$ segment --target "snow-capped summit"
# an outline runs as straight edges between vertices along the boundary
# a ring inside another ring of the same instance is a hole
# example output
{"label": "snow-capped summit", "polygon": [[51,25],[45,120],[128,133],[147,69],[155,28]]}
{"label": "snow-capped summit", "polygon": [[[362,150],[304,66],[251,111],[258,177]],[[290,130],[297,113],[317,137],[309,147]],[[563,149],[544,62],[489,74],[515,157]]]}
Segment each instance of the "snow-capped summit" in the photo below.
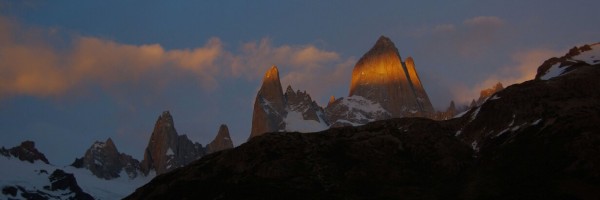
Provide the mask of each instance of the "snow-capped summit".
{"label": "snow-capped summit", "polygon": [[140,175],[140,162],[129,155],[119,152],[116,147],[111,138],[109,138],[104,142],[96,141],[86,152],[82,158],[77,158],[71,166],[78,168],[84,168],[89,170],[97,177],[108,180],[120,177],[123,171],[126,173],[128,178],[133,179]]}
{"label": "snow-capped summit", "polygon": [[538,80],[546,80],[551,79],[555,77],[563,75],[579,67],[588,65],[597,66],[600,64],[600,43],[594,43],[596,44],[587,45],[587,44],[580,47],[574,47],[565,55],[559,58],[555,57],[549,59],[544,62],[538,69],[535,79]]}

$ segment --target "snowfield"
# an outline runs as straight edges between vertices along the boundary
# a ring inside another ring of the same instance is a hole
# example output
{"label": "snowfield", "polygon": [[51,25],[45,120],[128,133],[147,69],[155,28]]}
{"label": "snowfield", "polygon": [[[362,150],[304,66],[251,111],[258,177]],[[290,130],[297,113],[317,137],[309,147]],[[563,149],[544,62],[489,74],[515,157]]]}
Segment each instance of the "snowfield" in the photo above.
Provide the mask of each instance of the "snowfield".
{"label": "snowfield", "polygon": [[[50,194],[54,196],[58,196],[62,199],[68,199],[69,196],[63,196],[61,191],[53,191],[45,190],[44,187],[50,185],[48,177],[55,169],[60,169],[75,176],[77,183],[83,191],[91,195],[96,199],[121,199],[134,192],[134,190],[150,181],[156,175],[152,172],[147,176],[141,175],[134,179],[129,179],[125,171],[122,171],[119,178],[108,180],[102,179],[95,176],[87,169],[80,169],[69,166],[62,167],[46,164],[40,161],[32,163],[22,161],[17,158],[0,156],[0,188],[7,186],[20,186],[29,191],[39,190]],[[0,199],[15,198],[12,196],[6,196],[0,192]],[[20,193],[15,197],[21,198]]]}

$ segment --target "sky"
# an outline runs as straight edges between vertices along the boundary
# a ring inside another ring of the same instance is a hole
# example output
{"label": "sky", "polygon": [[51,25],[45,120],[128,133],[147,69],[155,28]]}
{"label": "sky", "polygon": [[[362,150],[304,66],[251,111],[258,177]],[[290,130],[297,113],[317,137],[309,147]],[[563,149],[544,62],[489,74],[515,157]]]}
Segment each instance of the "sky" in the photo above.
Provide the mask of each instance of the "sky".
{"label": "sky", "polygon": [[597,14],[600,2],[595,0],[526,0],[481,1],[469,0],[443,1],[360,1],[356,0],[330,1],[115,1],[74,1],[0,0],[0,146],[13,147],[25,140],[32,140],[54,165],[66,165],[84,154],[93,142],[112,138],[119,150],[141,160],[156,120],[162,111],[169,110],[173,116],[178,133],[187,135],[192,140],[205,145],[214,138],[221,124],[227,124],[235,146],[244,143],[250,134],[253,102],[265,71],[274,64],[278,66],[283,87],[290,85],[296,90],[306,91],[323,107],[331,95],[338,97],[347,96],[353,67],[357,60],[372,47],[379,36],[385,35],[395,43],[402,58],[413,57],[420,78],[435,108],[443,111],[451,100],[463,105],[478,97],[479,91],[501,81],[505,86],[532,79],[538,66],[548,58],[562,55],[572,47],[600,41],[600,18]]}

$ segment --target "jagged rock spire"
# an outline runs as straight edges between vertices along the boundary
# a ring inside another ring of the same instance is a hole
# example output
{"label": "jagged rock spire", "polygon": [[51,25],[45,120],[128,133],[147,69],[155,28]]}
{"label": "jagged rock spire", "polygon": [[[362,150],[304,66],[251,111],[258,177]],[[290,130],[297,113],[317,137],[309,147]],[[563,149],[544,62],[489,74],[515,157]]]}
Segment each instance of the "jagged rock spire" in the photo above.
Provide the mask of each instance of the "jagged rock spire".
{"label": "jagged rock spire", "polygon": [[261,87],[257,94],[254,105],[251,134],[249,138],[261,135],[267,132],[271,132],[280,130],[284,128],[283,117],[286,113],[285,107],[286,101],[282,89],[279,77],[279,72],[277,66],[272,66],[265,74]]}
{"label": "jagged rock spire", "polygon": [[173,118],[169,111],[164,111],[157,120],[149,142],[144,154],[144,158],[141,163],[141,169],[143,173],[148,174],[151,170],[155,170],[157,174],[161,174],[185,165],[199,158],[205,154],[204,150],[200,144],[194,143],[188,139],[186,135],[178,135],[177,131],[176,131]]}
{"label": "jagged rock spire", "polygon": [[207,154],[227,149],[229,149],[233,148],[233,144],[231,139],[227,125],[223,124],[219,127],[219,128],[218,132],[213,141],[206,146],[207,152]]}

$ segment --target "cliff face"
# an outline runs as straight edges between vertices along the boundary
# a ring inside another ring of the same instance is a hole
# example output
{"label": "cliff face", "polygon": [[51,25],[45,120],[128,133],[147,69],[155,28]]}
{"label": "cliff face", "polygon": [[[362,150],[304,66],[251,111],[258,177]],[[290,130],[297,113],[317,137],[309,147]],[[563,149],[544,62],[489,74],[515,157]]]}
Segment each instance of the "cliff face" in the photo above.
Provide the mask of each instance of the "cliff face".
{"label": "cliff face", "polygon": [[382,36],[370,50],[364,55],[360,59],[355,66],[352,75],[349,96],[360,96],[380,104],[391,113],[392,117],[401,117],[405,113],[412,111],[418,111],[419,106],[416,95],[406,68],[403,64],[397,49],[393,43],[389,38]]}
{"label": "cliff face", "polygon": [[281,84],[279,78],[279,73],[276,66],[272,66],[265,74],[261,88],[257,94],[254,105],[252,122],[252,126],[250,138],[269,132],[283,130],[284,128],[283,118],[287,114],[285,108],[285,98],[283,94]]}
{"label": "cliff face", "polygon": [[204,150],[200,144],[191,142],[186,135],[178,135],[174,125],[173,119],[171,115],[168,111],[164,111],[158,119],[156,123],[149,142],[144,154],[144,158],[141,163],[142,172],[148,174],[151,170],[155,170],[157,174],[161,174],[185,165],[199,158],[205,154]]}

